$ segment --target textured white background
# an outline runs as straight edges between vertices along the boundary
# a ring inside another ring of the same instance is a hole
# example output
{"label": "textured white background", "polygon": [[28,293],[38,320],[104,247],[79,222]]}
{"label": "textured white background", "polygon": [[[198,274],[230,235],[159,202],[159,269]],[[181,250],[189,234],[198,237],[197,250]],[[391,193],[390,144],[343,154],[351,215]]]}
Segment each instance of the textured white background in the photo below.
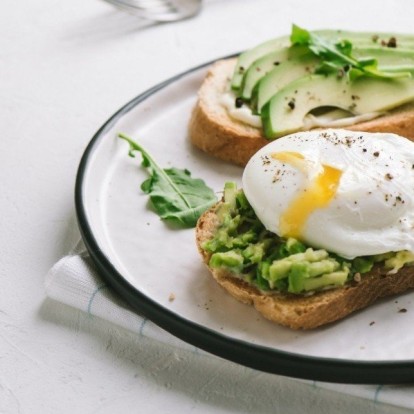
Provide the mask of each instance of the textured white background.
{"label": "textured white background", "polygon": [[310,28],[340,28],[362,30],[411,31],[414,3],[410,1],[326,1],[214,0],[206,1],[203,13],[195,19],[170,25],[150,25],[113,9],[100,1],[2,0],[0,15],[0,202],[0,413],[110,413],[115,412],[196,413],[263,412],[290,413],[311,412],[318,413],[343,412],[386,413],[403,411],[365,400],[335,394],[294,381],[256,372],[220,360],[173,350],[59,304],[45,299],[43,281],[48,268],[72,246],[77,233],[73,207],[73,186],[78,162],[87,143],[98,127],[121,105],[154,84],[194,65],[250,46],[270,37],[287,33],[293,21]]}

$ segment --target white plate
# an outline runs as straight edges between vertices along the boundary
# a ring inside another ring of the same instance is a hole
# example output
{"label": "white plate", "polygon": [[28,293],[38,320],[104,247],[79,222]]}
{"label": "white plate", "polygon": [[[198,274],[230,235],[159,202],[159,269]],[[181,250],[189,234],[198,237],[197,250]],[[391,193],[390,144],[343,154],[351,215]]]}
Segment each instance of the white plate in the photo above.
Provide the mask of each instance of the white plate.
{"label": "white plate", "polygon": [[[207,71],[205,65],[186,72],[155,87],[135,99],[117,112],[95,135],[84,154],[79,170],[76,189],[76,204],[79,222],[85,242],[102,275],[135,309],[178,337],[218,355],[261,370],[298,377],[341,382],[366,382],[379,383],[406,382],[414,379],[414,322],[413,293],[386,299],[337,323],[308,332],[294,331],[269,322],[263,318],[251,307],[239,303],[223,291],[211,277],[201,261],[194,242],[194,230],[179,230],[170,228],[148,207],[148,198],[140,189],[140,185],[147,175],[140,165],[140,153],[135,159],[128,157],[128,144],[116,137],[118,132],[124,132],[140,143],[164,167],[172,166],[189,169],[195,177],[204,179],[219,195],[225,181],[232,180],[240,183],[242,169],[211,158],[190,145],[187,134],[187,125],[199,86]],[[175,300],[169,300],[171,294],[175,295]]]}

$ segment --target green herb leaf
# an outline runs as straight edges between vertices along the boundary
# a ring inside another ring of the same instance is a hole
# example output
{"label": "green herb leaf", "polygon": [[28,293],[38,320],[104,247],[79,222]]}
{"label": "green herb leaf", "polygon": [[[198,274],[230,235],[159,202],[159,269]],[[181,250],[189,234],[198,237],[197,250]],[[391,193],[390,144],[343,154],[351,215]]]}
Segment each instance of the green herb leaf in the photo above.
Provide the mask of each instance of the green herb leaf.
{"label": "green herb leaf", "polygon": [[352,56],[352,43],[346,39],[335,43],[293,24],[290,38],[292,45],[306,46],[317,56],[323,60],[322,65],[315,71],[318,73],[328,73],[336,70],[339,76],[343,76],[348,75],[351,81],[361,76],[367,76],[379,78],[390,79],[406,77],[411,77],[411,73],[407,71],[383,71],[378,68],[378,63],[376,59],[369,58],[358,59]]}
{"label": "green herb leaf", "polygon": [[309,31],[298,26],[294,24],[293,23],[290,39],[291,43],[294,44],[308,45],[310,41],[310,33]]}
{"label": "green herb leaf", "polygon": [[154,160],[140,145],[124,134],[120,133],[119,138],[123,139],[129,143],[129,156],[134,157],[136,151],[140,152],[142,157],[142,166],[146,168],[150,177],[141,184],[142,191],[149,195],[153,206],[158,215],[164,220],[172,221],[182,227],[194,227],[201,214],[214,204],[217,200],[215,193],[200,179],[195,179],[191,177],[191,173],[186,169],[182,170],[175,168],[162,169]]}

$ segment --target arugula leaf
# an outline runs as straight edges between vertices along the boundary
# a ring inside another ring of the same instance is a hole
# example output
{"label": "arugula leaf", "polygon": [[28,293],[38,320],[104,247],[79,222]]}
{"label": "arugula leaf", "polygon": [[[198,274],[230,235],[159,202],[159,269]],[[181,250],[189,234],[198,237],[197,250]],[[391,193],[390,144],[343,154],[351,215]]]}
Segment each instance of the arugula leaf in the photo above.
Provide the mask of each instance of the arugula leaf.
{"label": "arugula leaf", "polygon": [[311,33],[307,30],[300,27],[298,25],[292,24],[292,27],[290,39],[291,43],[294,44],[308,45],[309,42],[310,44],[311,38]]}
{"label": "arugula leaf", "polygon": [[140,145],[124,134],[120,133],[118,137],[125,140],[129,143],[129,156],[134,157],[136,151],[140,152],[142,157],[142,166],[146,168],[150,177],[141,184],[141,188],[144,193],[149,194],[153,207],[162,220],[168,220],[173,222],[181,227],[194,227],[201,214],[214,204],[217,200],[215,193],[200,179],[195,179],[191,177],[191,173],[186,169],[182,170],[175,168],[162,169],[149,154]]}
{"label": "arugula leaf", "polygon": [[337,71],[339,76],[343,76],[348,75],[351,81],[363,75],[372,77],[388,79],[407,77],[411,77],[411,73],[406,71],[396,71],[390,72],[379,70],[377,59],[367,58],[358,59],[352,56],[352,43],[348,40],[342,40],[336,43],[328,40],[296,25],[292,25],[292,30],[290,38],[292,45],[302,45],[307,47],[317,56],[323,59],[322,64],[317,68],[316,73],[325,74]]}

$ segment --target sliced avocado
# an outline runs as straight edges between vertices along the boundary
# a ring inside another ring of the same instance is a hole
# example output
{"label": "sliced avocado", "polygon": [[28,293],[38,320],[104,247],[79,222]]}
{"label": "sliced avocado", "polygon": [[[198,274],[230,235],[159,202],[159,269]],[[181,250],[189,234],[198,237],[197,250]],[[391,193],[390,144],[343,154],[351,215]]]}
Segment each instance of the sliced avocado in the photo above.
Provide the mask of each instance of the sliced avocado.
{"label": "sliced avocado", "polygon": [[340,265],[336,260],[332,259],[328,259],[322,260],[318,262],[316,262],[310,263],[309,269],[309,273],[310,277],[314,277],[322,275],[327,273],[331,273],[338,270],[340,266]]}
{"label": "sliced avocado", "polygon": [[[242,85],[244,75],[250,66],[257,60],[268,54],[276,51],[284,47],[287,47],[291,45],[290,40],[290,36],[284,36],[269,40],[260,44],[255,47],[240,54],[232,77],[231,86],[233,90],[238,90]],[[341,33],[346,33],[349,35],[353,32],[344,32],[332,30],[320,30],[313,33],[330,37],[344,38]],[[369,39],[370,35],[365,38]],[[358,37],[362,34],[358,33]],[[414,42],[414,35],[413,37],[413,44]]]}
{"label": "sliced avocado", "polygon": [[388,48],[369,47],[365,48],[357,47],[353,49],[353,56],[359,59],[362,58],[372,58],[377,60],[379,68],[384,71],[389,70],[403,70],[407,68],[413,68],[414,64],[414,49]]}
{"label": "sliced avocado", "polygon": [[312,56],[310,53],[308,48],[301,46],[293,46],[291,47],[283,47],[264,56],[258,59],[249,67],[244,76],[240,95],[244,100],[248,100],[251,98],[252,92],[255,86],[260,79],[273,69],[283,66],[291,60],[295,60],[303,55]]}
{"label": "sliced avocado", "polygon": [[283,36],[285,37],[276,38],[265,42],[260,44],[259,45],[240,54],[234,71],[232,79],[231,84],[232,89],[238,89],[241,87],[243,78],[245,73],[252,63],[258,59],[264,56],[281,48],[286,47],[290,45],[289,36]]}
{"label": "sliced avocado", "polygon": [[308,74],[312,74],[316,66],[320,63],[320,59],[318,57],[311,55],[307,55],[287,61],[276,67],[266,75],[261,78],[255,90],[253,99],[257,114],[260,114],[263,106],[281,89],[293,81],[302,77]]}
{"label": "sliced avocado", "polygon": [[315,250],[308,248],[305,252],[292,254],[282,259],[276,260],[273,261],[268,270],[268,275],[266,276],[271,284],[276,281],[287,277],[293,265],[300,263],[307,263],[307,271],[314,276],[318,274],[335,271],[339,265],[333,259],[332,264],[328,257],[328,253],[324,250]]}
{"label": "sliced avocado", "polygon": [[243,257],[239,251],[235,250],[231,250],[226,252],[220,252],[214,253],[211,257],[209,264],[212,268],[217,268],[224,267],[230,269],[236,273],[241,273],[243,266]]}
{"label": "sliced avocado", "polygon": [[236,183],[232,182],[226,182],[224,188],[224,200],[227,204],[228,202],[232,208],[234,208],[236,204],[237,187]]}
{"label": "sliced avocado", "polygon": [[295,263],[290,270],[288,280],[289,284],[288,287],[288,291],[292,293],[299,293],[305,291],[304,285],[305,281],[310,277],[309,272],[309,263]]}
{"label": "sliced avocado", "polygon": [[243,257],[249,261],[251,263],[259,263],[262,259],[265,254],[266,245],[262,242],[263,243],[252,244],[248,245],[242,252]]}
{"label": "sliced avocado", "polygon": [[389,273],[395,273],[405,265],[410,263],[410,265],[414,263],[414,253],[409,251],[401,251],[399,252],[398,252],[392,257],[385,261],[385,267],[389,269],[391,269]]}
{"label": "sliced avocado", "polygon": [[350,269],[346,268],[330,273],[324,274],[318,277],[309,277],[309,273],[303,264],[293,267],[289,275],[289,284],[288,291],[291,293],[297,293],[313,291],[323,288],[342,286],[346,283]]}
{"label": "sliced avocado", "polygon": [[269,268],[268,280],[271,282],[274,282],[280,279],[285,278],[288,276],[289,272],[291,269],[294,262],[291,261],[286,259],[280,259],[282,260],[277,260],[272,263]]}
{"label": "sliced avocado", "polygon": [[326,259],[322,259],[317,261],[299,260],[291,260],[292,255],[283,259],[274,261],[270,266],[268,270],[268,274],[267,278],[271,284],[272,283],[280,279],[286,278],[290,273],[292,269],[297,264],[301,264],[306,263],[306,267],[307,277],[314,277],[319,276],[326,273],[330,273],[335,271],[339,269],[340,265],[336,260],[330,258]]}
{"label": "sliced avocado", "polygon": [[414,99],[414,78],[392,79],[381,79],[366,77],[360,77],[351,83],[346,77],[338,78],[335,74],[327,75],[312,75],[303,77],[291,83],[274,95],[271,99],[262,109],[262,119],[265,136],[271,139],[286,135],[303,129],[305,115],[318,107],[329,106],[341,108],[349,111],[356,115],[361,114],[384,111],[401,105]]}
{"label": "sliced avocado", "polygon": [[328,257],[328,255],[327,251],[322,249],[320,250],[313,250],[312,248],[308,248],[305,252],[293,254],[288,256],[288,259],[293,262],[297,262],[304,261],[314,262],[322,260]]}
{"label": "sliced avocado", "polygon": [[[295,57],[276,67],[261,78],[258,82],[253,94],[254,109],[259,115],[264,105],[281,89],[293,81],[307,74],[312,74],[320,62],[320,59],[313,55],[302,55],[304,56]],[[407,50],[371,48],[355,48],[354,55],[359,58],[363,57],[376,59],[379,64],[379,69],[389,71],[414,70],[414,50]]]}
{"label": "sliced avocado", "polygon": [[[321,36],[338,41],[345,39],[349,40],[353,43],[355,47],[364,48],[380,48],[386,50],[405,48],[411,49],[414,48],[414,35],[387,33],[377,33],[369,32],[365,33],[336,30],[320,30],[312,32]],[[290,36],[285,36],[269,40],[259,45],[240,54],[232,77],[231,86],[233,90],[238,90],[242,85],[243,77],[250,66],[257,60],[262,57],[283,47],[290,46]],[[396,38],[396,48],[392,47],[389,42],[391,38]]]}

